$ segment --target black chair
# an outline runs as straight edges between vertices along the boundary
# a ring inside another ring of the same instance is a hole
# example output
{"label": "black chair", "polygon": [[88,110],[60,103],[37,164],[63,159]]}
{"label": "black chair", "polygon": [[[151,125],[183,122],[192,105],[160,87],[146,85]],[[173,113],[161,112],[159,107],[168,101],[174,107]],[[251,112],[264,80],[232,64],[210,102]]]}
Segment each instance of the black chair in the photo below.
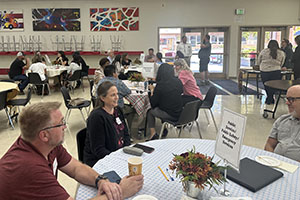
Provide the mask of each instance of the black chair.
{"label": "black chair", "polygon": [[[216,87],[212,86],[213,87],[210,87],[205,97],[201,106],[200,105],[200,109],[208,109],[210,112],[215,126],[217,133],[218,131],[218,130],[215,120],[214,116],[211,109],[214,103],[214,100],[217,93],[217,91]],[[205,111],[205,115],[208,122],[209,124],[209,120],[206,112]]]}
{"label": "black chair", "polygon": [[10,109],[10,114],[11,112],[13,108],[13,107],[17,106],[18,107],[18,113],[16,113],[15,113],[10,117],[15,118],[16,123],[17,121],[18,114],[19,112],[20,113],[19,105],[20,106],[25,106],[29,103],[30,103],[32,93],[32,89],[30,88],[29,87],[26,98],[22,99],[13,99],[8,101],[7,104],[7,105],[12,106]]}
{"label": "black chair", "polygon": [[86,135],[87,128],[85,128],[81,130],[77,133],[76,137],[77,143],[78,159],[79,161],[83,162],[83,158],[84,150]]}
{"label": "black chair", "polygon": [[14,125],[10,115],[9,114],[7,107],[7,92],[10,92],[8,91],[2,91],[4,92],[0,92],[0,110],[4,109],[6,113],[7,117],[12,128],[14,129]]}
{"label": "black chair", "polygon": [[[78,79],[80,82],[81,78],[81,70],[75,70],[77,71],[73,71],[75,72],[68,78],[66,80],[69,84],[68,83],[69,87],[68,87],[74,94],[74,90],[76,85],[74,87],[74,84],[77,84]],[[83,84],[81,84],[83,90],[84,92],[84,89]]]}
{"label": "black chair", "polygon": [[89,68],[90,68],[87,64],[86,69],[82,69],[81,72],[81,80],[83,85],[83,78],[86,77],[87,77],[88,81],[90,81],[88,74]]}
{"label": "black chair", "polygon": [[182,130],[185,126],[191,123],[195,122],[197,126],[198,130],[199,137],[202,139],[202,135],[201,134],[199,125],[197,121],[198,112],[202,102],[203,101],[198,100],[194,101],[186,103],[186,104],[183,109],[178,120],[179,121],[173,121],[162,119],[164,121],[162,125],[159,137],[160,139],[162,135],[165,128],[167,128],[167,126],[168,124],[177,128],[176,131],[177,133],[177,129],[179,129],[178,138],[180,137]]}
{"label": "black chair", "polygon": [[82,110],[84,107],[88,116],[89,112],[86,107],[90,107],[91,101],[87,100],[85,100],[82,104],[75,106],[74,106],[70,104],[71,100],[71,98],[68,91],[66,87],[62,87],[61,90],[67,110],[65,117],[66,123],[70,115],[72,109],[79,109],[81,113],[82,117],[84,121],[85,122],[86,122],[85,118],[82,112]]}
{"label": "black chair", "polygon": [[49,94],[50,94],[50,90],[49,83],[45,80],[46,81],[42,81],[38,73],[36,73],[30,72],[32,73],[28,73],[29,83],[32,85],[38,86],[42,86],[42,94],[41,98],[43,98],[45,91],[45,85],[47,86]]}
{"label": "black chair", "polygon": [[90,86],[90,92],[92,105],[94,108],[96,104],[96,98],[93,94],[93,92],[94,80],[90,80],[89,82]]}

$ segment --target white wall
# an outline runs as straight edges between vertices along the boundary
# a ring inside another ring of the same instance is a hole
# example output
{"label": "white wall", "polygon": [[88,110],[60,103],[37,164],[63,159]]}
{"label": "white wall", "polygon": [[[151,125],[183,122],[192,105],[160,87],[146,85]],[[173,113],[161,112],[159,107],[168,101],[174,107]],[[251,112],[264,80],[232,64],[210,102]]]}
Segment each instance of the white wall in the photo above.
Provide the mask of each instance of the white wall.
{"label": "white wall", "polygon": [[[184,0],[154,0],[100,1],[102,0],[94,1],[37,1],[12,1],[1,1],[1,9],[23,9],[24,13],[24,32],[13,32],[9,33],[1,32],[0,35],[34,35],[38,34],[43,36],[43,42],[48,41],[43,50],[48,50],[54,47],[50,43],[49,37],[62,34],[69,35],[86,35],[86,42],[89,42],[89,35],[102,35],[103,46],[102,50],[106,50],[111,48],[109,37],[111,35],[120,35],[124,38],[123,50],[136,51],[146,51],[150,47],[158,48],[158,27],[219,27],[223,26],[230,27],[229,58],[229,71],[228,75],[236,78],[238,66],[237,65],[239,57],[238,53],[238,42],[239,26],[246,26],[285,25],[295,25],[299,24],[299,0]],[[114,7],[127,7],[129,6],[140,7],[140,26],[139,31],[113,32],[91,32],[89,29],[89,8]],[[81,32],[32,32],[32,25],[31,8],[80,8],[81,12]],[[236,17],[233,12],[237,8],[245,8],[245,13],[242,22],[236,22]],[[0,56],[0,67],[7,68],[12,60],[12,56]],[[98,56],[88,56],[88,62],[92,67],[96,67],[99,60]],[[87,45],[85,50],[91,50]]]}

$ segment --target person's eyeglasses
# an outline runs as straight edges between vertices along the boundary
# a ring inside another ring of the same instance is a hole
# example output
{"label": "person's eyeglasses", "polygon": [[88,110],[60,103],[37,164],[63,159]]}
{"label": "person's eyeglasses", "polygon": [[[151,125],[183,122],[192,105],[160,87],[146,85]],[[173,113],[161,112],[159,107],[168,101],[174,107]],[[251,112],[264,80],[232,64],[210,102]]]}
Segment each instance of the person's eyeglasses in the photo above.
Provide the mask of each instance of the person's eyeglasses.
{"label": "person's eyeglasses", "polygon": [[286,97],[286,99],[289,103],[293,103],[295,100],[300,99],[300,97]]}
{"label": "person's eyeglasses", "polygon": [[56,125],[52,126],[46,127],[40,130],[41,131],[50,129],[55,128],[61,127],[62,126],[66,126],[66,122],[65,119],[63,119],[61,124]]}

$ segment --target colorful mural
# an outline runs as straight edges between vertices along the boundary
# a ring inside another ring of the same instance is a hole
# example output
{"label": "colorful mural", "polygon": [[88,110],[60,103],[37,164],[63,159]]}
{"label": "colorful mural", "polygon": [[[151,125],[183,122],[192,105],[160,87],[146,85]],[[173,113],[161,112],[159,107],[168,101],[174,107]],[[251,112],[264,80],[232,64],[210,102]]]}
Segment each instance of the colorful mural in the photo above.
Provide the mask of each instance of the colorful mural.
{"label": "colorful mural", "polygon": [[127,8],[91,8],[90,11],[90,26],[91,24],[90,30],[93,31],[134,31],[139,30],[139,8],[135,7],[129,7]]}
{"label": "colorful mural", "polygon": [[81,30],[80,25],[80,9],[61,9],[53,8],[49,9],[45,8],[43,9],[32,9],[33,27],[33,31],[79,31]]}
{"label": "colorful mural", "polygon": [[0,31],[22,31],[24,30],[23,15],[23,11],[21,10],[0,10]]}

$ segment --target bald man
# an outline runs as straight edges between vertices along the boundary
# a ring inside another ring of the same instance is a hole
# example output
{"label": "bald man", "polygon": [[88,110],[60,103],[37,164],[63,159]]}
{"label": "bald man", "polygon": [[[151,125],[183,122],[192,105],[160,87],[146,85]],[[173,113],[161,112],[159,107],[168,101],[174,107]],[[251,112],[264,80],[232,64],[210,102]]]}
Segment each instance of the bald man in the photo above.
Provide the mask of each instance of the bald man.
{"label": "bald man", "polygon": [[287,99],[286,103],[288,106],[289,114],[283,115],[276,120],[274,124],[269,137],[265,146],[265,150],[279,154],[286,157],[290,158],[299,162],[300,160],[300,85],[296,85],[289,88],[287,92],[286,99]]}

